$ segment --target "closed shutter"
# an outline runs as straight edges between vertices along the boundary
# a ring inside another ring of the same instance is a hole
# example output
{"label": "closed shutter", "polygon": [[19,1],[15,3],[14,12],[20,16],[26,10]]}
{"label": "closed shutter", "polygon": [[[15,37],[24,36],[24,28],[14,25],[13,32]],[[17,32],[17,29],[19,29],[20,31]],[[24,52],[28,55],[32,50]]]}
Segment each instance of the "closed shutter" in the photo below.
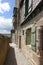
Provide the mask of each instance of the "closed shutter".
{"label": "closed shutter", "polygon": [[35,52],[36,48],[36,27],[34,25],[31,30],[31,42],[32,50],[34,50]]}

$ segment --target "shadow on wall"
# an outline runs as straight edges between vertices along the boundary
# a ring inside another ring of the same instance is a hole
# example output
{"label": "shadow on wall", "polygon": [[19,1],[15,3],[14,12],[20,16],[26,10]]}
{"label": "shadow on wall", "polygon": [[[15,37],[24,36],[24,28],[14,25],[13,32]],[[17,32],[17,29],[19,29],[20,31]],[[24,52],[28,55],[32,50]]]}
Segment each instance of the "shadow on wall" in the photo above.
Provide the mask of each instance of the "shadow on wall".
{"label": "shadow on wall", "polygon": [[5,62],[4,65],[17,65],[15,54],[15,52],[14,48],[10,47],[10,49],[9,49],[7,57]]}

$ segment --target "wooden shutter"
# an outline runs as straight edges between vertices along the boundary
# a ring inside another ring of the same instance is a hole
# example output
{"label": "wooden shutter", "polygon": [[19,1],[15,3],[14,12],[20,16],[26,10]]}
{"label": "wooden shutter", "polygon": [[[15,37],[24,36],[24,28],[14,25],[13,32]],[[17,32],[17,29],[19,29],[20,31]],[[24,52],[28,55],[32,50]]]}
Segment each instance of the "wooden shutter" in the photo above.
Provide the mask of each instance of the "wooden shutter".
{"label": "wooden shutter", "polygon": [[35,52],[36,48],[36,27],[34,25],[31,30],[31,42],[32,50],[34,50]]}

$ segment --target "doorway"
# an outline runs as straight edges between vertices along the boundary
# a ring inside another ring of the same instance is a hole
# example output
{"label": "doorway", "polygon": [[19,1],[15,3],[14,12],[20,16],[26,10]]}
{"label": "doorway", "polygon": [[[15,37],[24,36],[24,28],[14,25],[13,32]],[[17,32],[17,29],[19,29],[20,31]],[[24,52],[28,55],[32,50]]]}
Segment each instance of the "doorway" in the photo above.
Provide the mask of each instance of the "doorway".
{"label": "doorway", "polygon": [[19,36],[19,48],[21,48],[21,36]]}

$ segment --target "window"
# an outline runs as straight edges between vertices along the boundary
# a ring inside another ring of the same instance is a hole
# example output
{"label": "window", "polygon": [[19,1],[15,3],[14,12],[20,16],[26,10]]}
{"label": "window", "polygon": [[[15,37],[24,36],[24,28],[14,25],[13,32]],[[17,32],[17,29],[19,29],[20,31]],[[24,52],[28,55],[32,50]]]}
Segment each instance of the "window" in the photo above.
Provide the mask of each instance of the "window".
{"label": "window", "polygon": [[32,0],[29,0],[29,5],[28,3],[29,7],[30,7],[32,3]]}
{"label": "window", "polygon": [[22,33],[23,33],[24,36],[24,29]]}
{"label": "window", "polygon": [[31,28],[30,28],[26,30],[26,45],[30,45],[31,41]]}
{"label": "window", "polygon": [[28,3],[28,14],[32,9],[32,0],[29,0]]}
{"label": "window", "polygon": [[26,0],[25,3],[25,18],[32,9],[32,0]]}

